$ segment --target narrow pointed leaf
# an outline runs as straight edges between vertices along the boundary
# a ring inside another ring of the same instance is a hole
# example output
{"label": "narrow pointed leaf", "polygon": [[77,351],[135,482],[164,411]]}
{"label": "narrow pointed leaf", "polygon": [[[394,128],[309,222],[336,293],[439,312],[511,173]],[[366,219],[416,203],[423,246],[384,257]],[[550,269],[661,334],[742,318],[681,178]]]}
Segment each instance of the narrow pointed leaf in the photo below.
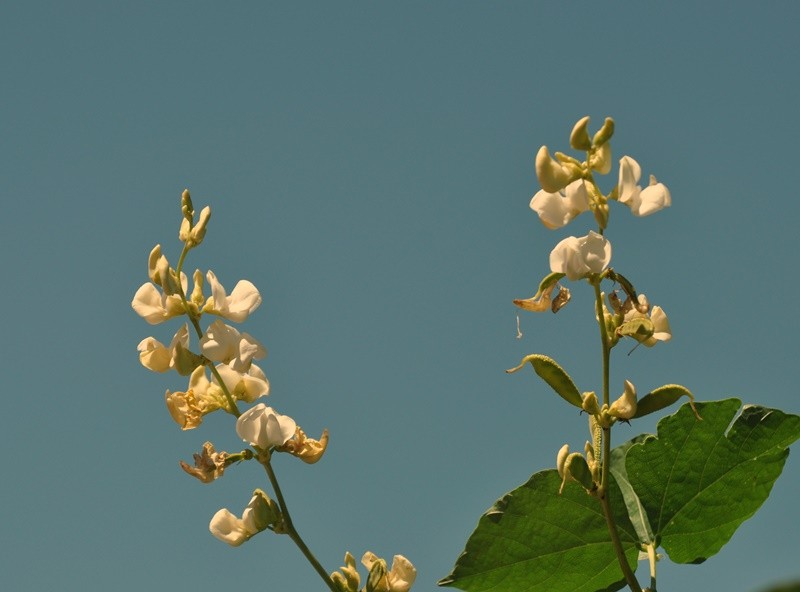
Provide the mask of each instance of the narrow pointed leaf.
{"label": "narrow pointed leaf", "polygon": [[628,478],[625,461],[628,450],[636,443],[643,439],[647,436],[643,434],[616,448],[611,451],[611,463],[609,469],[619,487],[625,503],[630,520],[641,544],[653,544],[657,542],[649,521],[646,511]]}
{"label": "narrow pointed leaf", "polygon": [[678,563],[700,563],[718,552],[728,541],[742,522],[752,516],[767,498],[775,481],[780,474],[789,452],[788,448],[800,435],[800,417],[758,406],[745,406],[738,418],[731,424],[741,404],[736,398],[721,401],[695,404],[703,420],[697,419],[689,404],[683,405],[676,413],[661,420],[658,425],[658,436],[647,436],[643,441],[632,445],[626,455],[627,476],[648,516],[654,533],[672,560]]}
{"label": "narrow pointed leaf", "polygon": [[637,408],[634,418],[638,418],[663,409],[675,403],[680,397],[685,396],[689,398],[693,405],[694,398],[690,391],[681,385],[673,384],[668,384],[653,390],[638,401]]}
{"label": "narrow pointed leaf", "polygon": [[507,371],[509,373],[518,371],[529,361],[537,374],[560,396],[569,403],[581,409],[583,398],[572,380],[569,376],[553,359],[541,354],[530,354],[523,359],[519,366]]}
{"label": "narrow pointed leaf", "polygon": [[[612,592],[624,588],[624,580],[610,541],[605,519],[599,502],[575,482],[567,483],[562,494],[557,494],[562,480],[554,469],[533,474],[528,482],[507,494],[480,518],[477,528],[470,537],[451,574],[438,583],[443,586],[451,586],[470,592]],[[618,529],[629,564],[634,570],[638,553],[635,533],[629,521],[620,492],[612,480],[610,491],[612,510],[619,518]]]}

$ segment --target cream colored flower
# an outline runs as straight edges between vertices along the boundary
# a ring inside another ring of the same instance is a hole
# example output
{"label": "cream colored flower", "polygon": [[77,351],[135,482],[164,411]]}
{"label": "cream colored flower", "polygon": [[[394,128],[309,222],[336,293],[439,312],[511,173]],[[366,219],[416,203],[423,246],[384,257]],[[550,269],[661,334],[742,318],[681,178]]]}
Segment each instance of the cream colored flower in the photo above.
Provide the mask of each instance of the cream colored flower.
{"label": "cream colored flower", "polygon": [[[171,318],[184,314],[185,310],[182,300],[178,294],[167,295],[163,293],[152,283],[149,282],[142,285],[135,294],[131,304],[135,312],[151,325],[159,324]],[[181,274],[184,283],[186,279],[185,274]]]}
{"label": "cream colored flower", "polygon": [[153,337],[147,337],[138,344],[137,348],[140,353],[139,355],[140,361],[144,367],[156,372],[165,372],[175,367],[178,343],[184,348],[188,348],[189,342],[188,326],[185,323],[175,334],[168,348]]}
{"label": "cream colored flower", "polygon": [[207,358],[215,362],[219,362],[229,365],[232,370],[243,373],[248,371],[253,359],[263,359],[266,355],[266,350],[261,343],[247,333],[242,333],[219,320],[215,320],[208,328],[200,341],[201,351]]}
{"label": "cream colored flower", "polygon": [[[408,592],[411,588],[416,578],[417,572],[411,562],[402,555],[395,555],[392,564],[391,569],[386,573],[382,581],[378,582],[374,592]],[[378,557],[372,552],[366,552],[362,558],[362,564],[371,572],[375,562],[382,562],[385,564],[384,560]]]}
{"label": "cream colored flower", "polygon": [[618,190],[619,194],[618,201],[628,206],[635,216],[647,216],[671,205],[671,196],[666,186],[656,180],[654,176],[650,175],[650,184],[643,190],[638,184],[641,177],[641,167],[634,159],[625,155],[620,161]]}
{"label": "cream colored flower", "polygon": [[188,387],[186,392],[174,392],[166,391],[165,399],[170,414],[177,424],[184,430],[194,429],[202,423],[203,416],[228,405],[220,385],[209,381],[206,376],[206,370],[204,366],[199,366],[191,374]]}
{"label": "cream colored flower", "polygon": [[295,434],[296,424],[291,417],[279,414],[262,403],[256,405],[243,413],[236,422],[236,432],[243,440],[262,449],[268,449],[274,446],[282,446]]}
{"label": "cream colored flower", "polygon": [[550,255],[550,263],[551,271],[558,273],[564,273],[571,280],[580,280],[591,274],[600,274],[606,269],[610,262],[612,250],[610,242],[601,235],[591,231],[589,235],[577,238],[572,236],[565,239],[556,245]]}
{"label": "cream colored flower", "polygon": [[235,322],[243,322],[262,302],[261,296],[255,286],[247,280],[239,280],[229,297],[224,288],[212,271],[208,271],[206,275],[212,294],[206,302],[203,311],[223,317]]}
{"label": "cream colored flower", "polygon": [[239,546],[254,535],[258,530],[252,530],[253,524],[247,525],[244,521],[233,514],[228,509],[222,508],[212,518],[209,525],[209,529],[212,535],[218,539],[232,546]]}
{"label": "cream colored flower", "polygon": [[260,397],[268,395],[270,389],[268,380],[262,370],[256,364],[251,364],[246,372],[238,372],[226,364],[218,364],[216,368],[230,394],[236,399],[251,403]]}
{"label": "cream colored flower", "polygon": [[586,182],[582,179],[578,179],[557,192],[549,192],[542,190],[536,193],[531,200],[530,208],[537,213],[542,223],[549,229],[554,229],[563,227],[579,214],[589,209],[589,194],[586,187]]}
{"label": "cream colored flower", "polygon": [[[648,347],[653,347],[658,341],[667,342],[672,338],[671,330],[667,316],[661,307],[657,306],[650,307],[645,294],[638,294],[639,307],[634,307],[627,299],[624,308],[624,319],[618,330],[621,334],[629,335],[641,343]],[[649,330],[642,334],[638,334],[635,332],[626,331],[625,328],[634,325],[641,319],[648,319],[651,325]],[[640,311],[650,309],[647,313]]]}

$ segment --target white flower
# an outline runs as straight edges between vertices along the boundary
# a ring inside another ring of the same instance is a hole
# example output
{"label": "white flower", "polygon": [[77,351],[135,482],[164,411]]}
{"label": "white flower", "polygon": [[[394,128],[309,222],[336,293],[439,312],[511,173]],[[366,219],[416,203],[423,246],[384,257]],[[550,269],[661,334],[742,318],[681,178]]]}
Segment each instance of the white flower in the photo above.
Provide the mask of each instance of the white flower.
{"label": "white flower", "polygon": [[577,179],[555,194],[541,190],[534,195],[530,203],[530,208],[538,214],[542,223],[549,229],[556,229],[564,226],[579,214],[589,209],[589,196],[584,179]]}
{"label": "white flower", "polygon": [[[413,565],[408,559],[401,555],[395,555],[392,564],[391,568],[385,575],[385,581],[379,583],[379,589],[386,592],[408,592],[412,586],[416,578],[417,572]],[[373,553],[368,551],[363,555],[361,562],[370,572],[374,563],[378,561],[385,562]]]}
{"label": "white flower", "polygon": [[200,341],[200,346],[203,354],[210,360],[227,364],[234,370],[238,372],[247,372],[251,365],[253,359],[261,359],[265,357],[267,351],[257,340],[247,333],[240,333],[234,328],[224,323],[220,320],[216,320],[208,328]]}
{"label": "white flower", "polygon": [[274,446],[281,446],[295,434],[296,424],[292,418],[277,413],[271,408],[261,403],[244,412],[238,419],[236,425],[236,432],[243,440],[264,450]]}
{"label": "white flower", "polygon": [[551,253],[549,258],[551,271],[565,274],[569,280],[578,280],[586,277],[590,274],[598,274],[603,272],[610,262],[612,249],[609,241],[597,233],[590,231],[589,235],[578,238],[571,236],[558,243]]}
{"label": "white flower", "polygon": [[[668,342],[671,338],[671,330],[667,316],[661,307],[655,306],[649,309],[649,313],[642,313],[634,306],[625,312],[624,319],[621,326],[624,327],[626,323],[630,323],[642,318],[647,318],[651,321],[653,333],[643,337],[639,337],[635,334],[630,335],[648,347],[652,347],[659,341]],[[645,309],[649,307],[647,299],[644,294],[638,294],[638,300],[641,306]]]}
{"label": "white flower", "polygon": [[218,315],[235,322],[243,322],[262,302],[261,296],[255,286],[247,280],[239,280],[229,297],[224,288],[219,282],[212,271],[208,271],[206,275],[212,294],[206,302],[203,311]]}
{"label": "white flower", "polygon": [[216,368],[231,395],[240,400],[251,403],[261,396],[265,396],[269,394],[269,383],[263,371],[256,364],[251,364],[246,372],[238,372],[226,364],[218,364]]}
{"label": "white flower", "polygon": [[258,530],[252,530],[254,527],[251,520],[247,523],[233,514],[228,510],[224,508],[217,511],[212,518],[209,525],[209,529],[213,536],[226,543],[232,546],[239,546],[251,537]]}
{"label": "white flower", "polygon": [[[183,314],[185,310],[181,299],[178,294],[167,295],[162,293],[153,283],[149,282],[142,285],[135,294],[132,303],[132,308],[147,322],[152,325],[159,324],[171,318]],[[185,292],[187,283],[185,274],[180,274]]]}
{"label": "white flower", "polygon": [[179,344],[184,348],[188,348],[189,340],[188,328],[185,323],[175,334],[168,348],[153,337],[147,337],[138,344],[137,348],[139,352],[140,361],[144,367],[156,372],[165,372],[174,367],[175,367],[177,345]]}
{"label": "white flower", "polygon": [[634,159],[625,155],[620,161],[618,190],[619,194],[618,201],[628,206],[635,216],[647,216],[671,205],[671,196],[666,186],[656,180],[654,176],[650,175],[650,184],[643,190],[638,184],[641,177],[641,167]]}

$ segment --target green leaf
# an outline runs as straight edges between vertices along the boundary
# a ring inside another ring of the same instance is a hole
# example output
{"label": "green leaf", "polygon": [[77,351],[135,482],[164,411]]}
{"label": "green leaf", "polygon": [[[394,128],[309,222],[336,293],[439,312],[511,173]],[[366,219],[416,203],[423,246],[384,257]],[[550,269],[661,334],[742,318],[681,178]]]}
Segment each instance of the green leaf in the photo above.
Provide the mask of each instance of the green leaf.
{"label": "green leaf", "polygon": [[661,420],[658,425],[657,436],[647,436],[641,442],[630,445],[625,456],[627,476],[647,514],[653,532],[672,560],[678,563],[701,563],[718,552],[725,545],[742,522],[752,516],[767,498],[775,481],[780,474],[789,452],[788,446],[800,436],[800,417],[758,406],[746,406],[731,427],[731,422],[742,403],[736,398],[721,401],[695,404],[703,421],[697,419],[689,404],[683,405],[676,413]]}
{"label": "green leaf", "polygon": [[[586,493],[581,486],[573,482],[567,483],[562,494],[557,494],[562,480],[553,469],[535,473],[528,482],[507,494],[481,517],[477,527],[468,540],[450,575],[438,583],[443,586],[451,586],[470,592],[594,592],[598,591],[611,592],[621,589],[625,585],[618,562],[610,541],[606,523],[599,501]],[[617,526],[629,564],[634,570],[638,554],[635,531],[628,520],[621,494],[612,479],[610,491],[612,510],[620,518]]]}
{"label": "green leaf", "polygon": [[569,376],[553,359],[541,354],[531,354],[522,359],[521,363],[516,367],[508,370],[505,372],[512,373],[521,369],[526,363],[530,362],[537,374],[560,396],[569,403],[581,409],[583,400],[580,393],[572,380]]}
{"label": "green leaf", "polygon": [[693,405],[694,398],[690,391],[681,385],[673,384],[668,384],[653,390],[638,401],[637,410],[633,417],[636,418],[642,417],[654,412],[665,408],[673,404],[682,396],[687,396],[690,400],[690,405]]}
{"label": "green leaf", "polygon": [[656,540],[645,509],[642,505],[628,478],[625,460],[629,448],[649,435],[643,434],[626,443],[613,449],[610,456],[611,462],[609,470],[617,482],[624,500],[629,518],[640,542],[646,544],[654,544]]}

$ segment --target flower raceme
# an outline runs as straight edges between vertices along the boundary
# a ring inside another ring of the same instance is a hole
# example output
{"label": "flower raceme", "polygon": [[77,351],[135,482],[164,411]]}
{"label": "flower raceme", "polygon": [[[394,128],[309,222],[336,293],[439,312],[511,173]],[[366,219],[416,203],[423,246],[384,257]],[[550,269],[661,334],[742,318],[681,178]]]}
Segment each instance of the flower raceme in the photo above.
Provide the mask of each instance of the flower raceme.
{"label": "flower raceme", "polygon": [[551,253],[549,258],[551,271],[557,273],[564,273],[569,280],[579,280],[594,274],[600,274],[607,268],[610,262],[612,250],[610,242],[601,235],[591,231],[585,237],[577,237],[571,236],[558,243]]}

